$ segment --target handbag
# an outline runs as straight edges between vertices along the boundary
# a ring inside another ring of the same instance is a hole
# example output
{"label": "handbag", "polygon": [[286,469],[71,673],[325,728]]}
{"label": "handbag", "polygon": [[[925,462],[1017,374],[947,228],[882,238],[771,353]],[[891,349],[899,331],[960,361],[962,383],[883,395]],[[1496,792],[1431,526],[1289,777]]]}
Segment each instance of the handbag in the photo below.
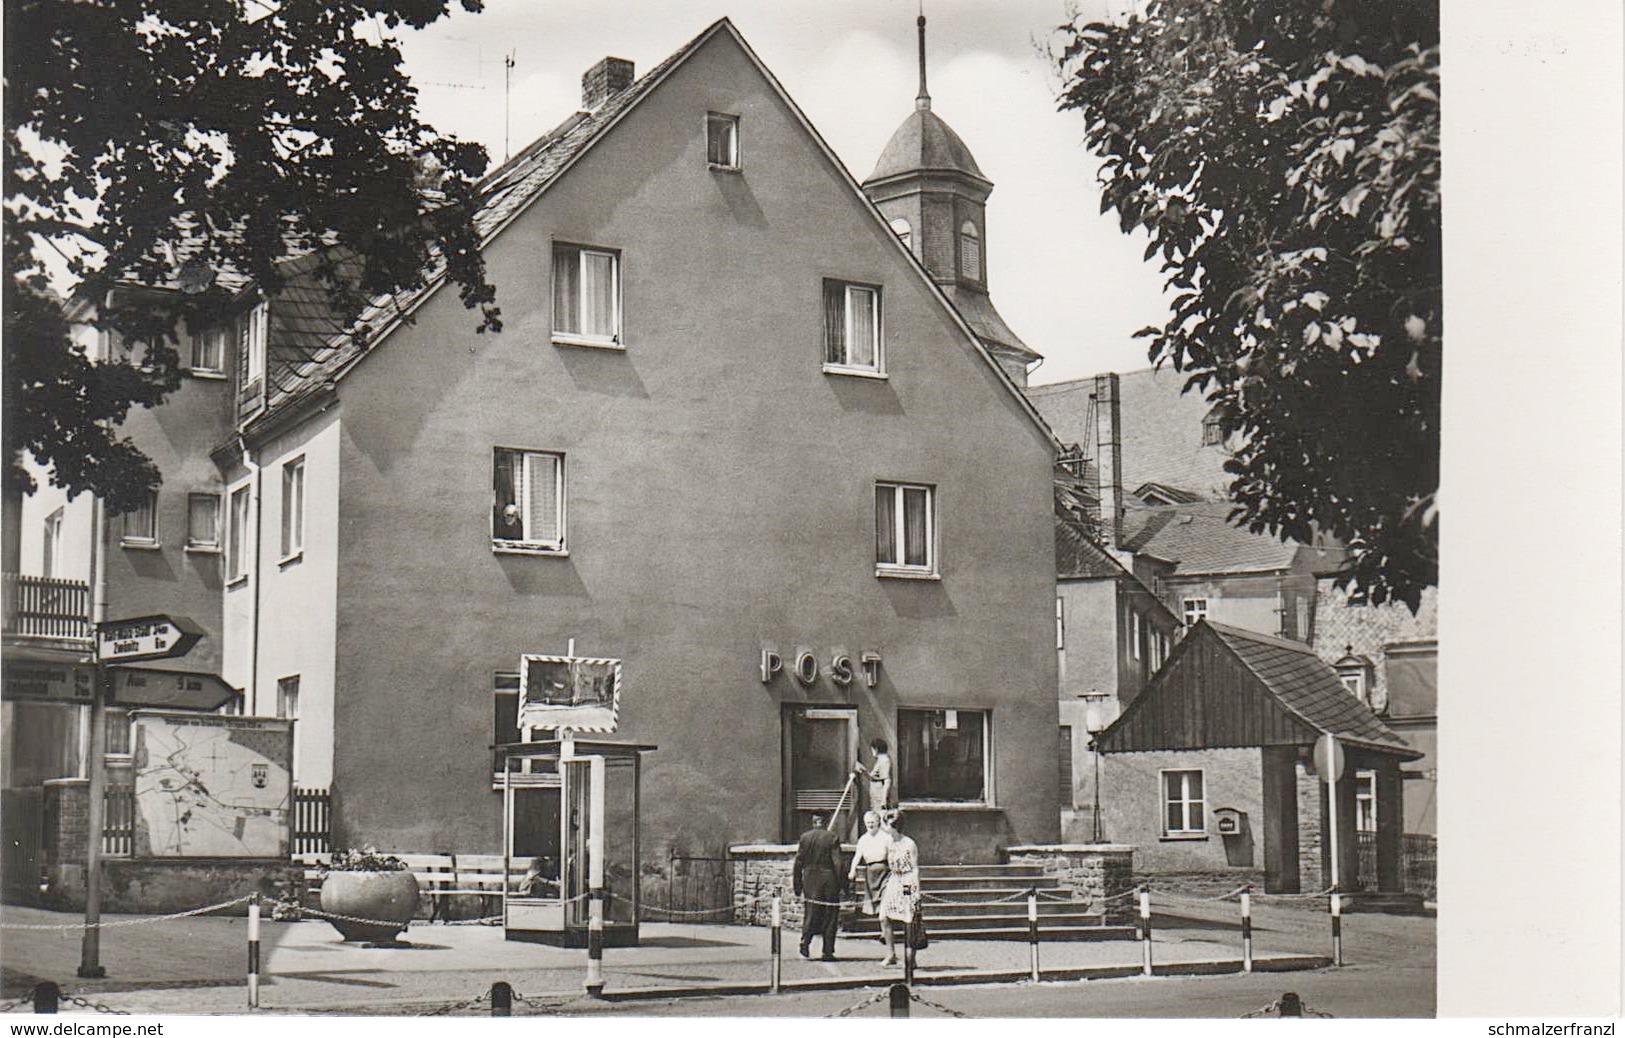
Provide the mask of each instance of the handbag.
{"label": "handbag", "polygon": [[929,947],[929,938],[922,912],[917,908],[907,928],[907,946],[916,951],[923,950]]}

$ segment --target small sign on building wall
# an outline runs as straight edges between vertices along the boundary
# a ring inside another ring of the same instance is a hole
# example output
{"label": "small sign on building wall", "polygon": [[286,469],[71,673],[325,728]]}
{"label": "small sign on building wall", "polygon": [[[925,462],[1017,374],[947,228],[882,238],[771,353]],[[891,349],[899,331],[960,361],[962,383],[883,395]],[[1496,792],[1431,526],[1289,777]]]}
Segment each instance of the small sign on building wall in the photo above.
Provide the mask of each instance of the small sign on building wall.
{"label": "small sign on building wall", "polygon": [[525,655],[521,657],[518,726],[548,730],[568,729],[573,732],[608,733],[616,731],[621,680],[621,660],[612,658],[584,658],[567,655]]}

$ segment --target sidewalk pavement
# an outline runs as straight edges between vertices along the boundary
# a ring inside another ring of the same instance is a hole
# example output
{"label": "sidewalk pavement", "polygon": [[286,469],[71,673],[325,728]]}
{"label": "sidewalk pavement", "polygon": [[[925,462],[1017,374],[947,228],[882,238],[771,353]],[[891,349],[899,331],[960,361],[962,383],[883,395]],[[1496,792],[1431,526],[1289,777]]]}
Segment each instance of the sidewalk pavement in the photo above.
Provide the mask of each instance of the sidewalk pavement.
{"label": "sidewalk pavement", "polygon": [[[563,1013],[583,995],[586,951],[505,940],[500,926],[415,923],[402,935],[408,947],[374,948],[344,943],[328,922],[262,922],[262,1009],[294,1012],[379,1009],[431,1011],[481,996],[497,980],[506,980],[519,995],[558,1005]],[[67,992],[114,1009],[150,1014],[246,1013],[246,919],[202,917],[143,922],[139,916],[104,916],[104,923],[132,922],[103,930],[101,955],[107,978],[83,981],[76,976],[81,944],[74,915],[6,905],[0,961],[0,997],[10,1000],[26,994],[41,980],[53,980]],[[639,947],[604,950],[605,996],[611,999],[766,991],[770,973],[769,930],[739,925],[646,923]],[[918,955],[917,984],[1023,979],[1029,974],[1029,946],[1023,941],[940,940]],[[885,985],[901,979],[901,970],[878,964],[884,948],[873,939],[840,939],[833,964],[798,957],[795,934],[785,933],[782,986],[788,990]],[[1158,973],[1240,970],[1240,939],[1233,920],[1187,920],[1154,933],[1153,954]],[[1143,945],[1135,940],[1051,942],[1040,947],[1045,978],[1135,974],[1141,970]],[[1327,963],[1286,929],[1272,930],[1255,930],[1255,963],[1259,969],[1315,969]],[[22,926],[59,925],[62,929],[16,929]]]}

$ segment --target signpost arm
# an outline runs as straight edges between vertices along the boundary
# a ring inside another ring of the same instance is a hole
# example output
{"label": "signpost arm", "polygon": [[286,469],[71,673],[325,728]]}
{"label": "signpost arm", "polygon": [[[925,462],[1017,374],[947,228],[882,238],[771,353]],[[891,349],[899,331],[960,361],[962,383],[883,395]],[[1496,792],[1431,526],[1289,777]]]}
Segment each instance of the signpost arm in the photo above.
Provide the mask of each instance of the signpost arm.
{"label": "signpost arm", "polygon": [[1328,782],[1328,788],[1330,803],[1329,818],[1330,824],[1331,886],[1335,896],[1340,887],[1338,804],[1338,775],[1333,769]]}
{"label": "signpost arm", "polygon": [[105,976],[105,968],[99,963],[100,937],[101,865],[105,818],[105,762],[107,717],[106,704],[111,695],[111,671],[99,662],[96,668],[96,684],[91,706],[91,740],[87,766],[89,777],[87,821],[85,925],[82,936],[81,962],[76,973],[81,978],[100,978]]}

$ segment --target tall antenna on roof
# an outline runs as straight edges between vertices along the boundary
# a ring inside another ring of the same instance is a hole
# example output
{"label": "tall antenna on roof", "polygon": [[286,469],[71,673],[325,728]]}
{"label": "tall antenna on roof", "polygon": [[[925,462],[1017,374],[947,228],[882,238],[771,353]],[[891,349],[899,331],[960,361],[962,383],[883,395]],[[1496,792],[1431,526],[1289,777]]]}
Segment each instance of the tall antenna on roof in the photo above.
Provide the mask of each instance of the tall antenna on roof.
{"label": "tall antenna on roof", "polygon": [[919,61],[919,90],[916,100],[916,109],[930,109],[930,100],[926,83],[926,19],[923,13],[923,0],[920,0],[917,21]]}
{"label": "tall antenna on roof", "polygon": [[515,65],[515,51],[511,51],[504,59],[505,71],[504,157],[504,163],[510,158],[511,85],[511,72]]}

